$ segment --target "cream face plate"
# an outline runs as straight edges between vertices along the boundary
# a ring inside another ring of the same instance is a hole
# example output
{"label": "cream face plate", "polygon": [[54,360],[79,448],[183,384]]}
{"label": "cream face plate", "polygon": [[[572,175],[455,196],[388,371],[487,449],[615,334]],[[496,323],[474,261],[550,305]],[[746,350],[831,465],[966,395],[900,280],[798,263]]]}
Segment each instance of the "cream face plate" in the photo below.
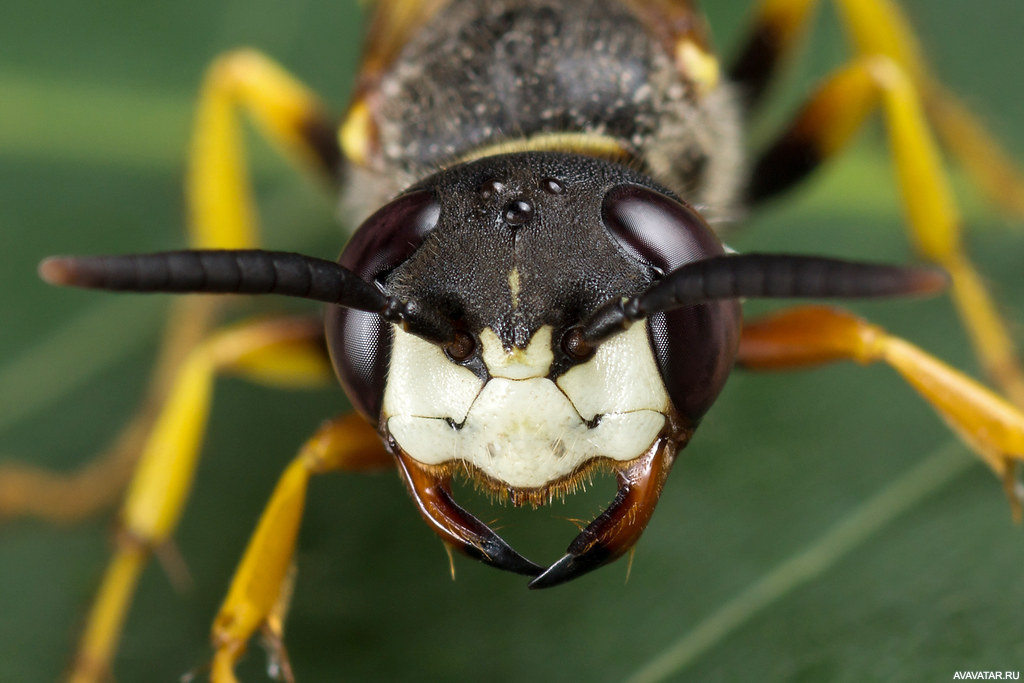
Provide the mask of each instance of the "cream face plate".
{"label": "cream face plate", "polygon": [[645,325],[636,325],[602,344],[592,358],[553,380],[547,377],[553,357],[551,327],[538,329],[526,349],[504,349],[494,332],[487,328],[480,336],[482,356],[491,378],[485,383],[469,370],[450,361],[439,346],[422,340],[396,327],[382,413],[388,431],[405,453],[426,466],[458,461],[469,463],[493,479],[520,490],[540,488],[567,477],[594,457],[628,462],[648,450],[665,425],[669,401],[649,346]]}

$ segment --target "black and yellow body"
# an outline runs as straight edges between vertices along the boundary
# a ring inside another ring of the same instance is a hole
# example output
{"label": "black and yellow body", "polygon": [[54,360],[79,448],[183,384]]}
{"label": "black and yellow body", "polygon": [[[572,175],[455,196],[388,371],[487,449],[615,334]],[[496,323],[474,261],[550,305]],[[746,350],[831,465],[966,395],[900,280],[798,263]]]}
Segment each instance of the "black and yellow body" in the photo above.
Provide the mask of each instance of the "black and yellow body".
{"label": "black and yellow body", "polygon": [[[216,376],[229,373],[272,385],[308,386],[336,373],[356,411],[324,423],[286,468],[245,551],[213,627],[213,680],[233,681],[235,664],[258,632],[286,679],[293,677],[284,647],[284,623],[296,577],[295,548],[309,480],[314,474],[396,468],[422,518],[449,549],[529,578],[532,589],[561,585],[631,552],[651,518],[671,469],[734,370],[788,370],[844,360],[891,365],[998,476],[1018,518],[1021,496],[1015,470],[1024,453],[1024,385],[1008,330],[960,242],[960,219],[940,153],[943,144],[996,202],[1011,210],[1022,183],[969,113],[929,72],[899,11],[889,0],[835,0],[838,15],[853,37],[853,55],[816,90],[777,139],[751,154],[744,139],[777,70],[803,33],[816,3],[808,0],[765,0],[757,6],[748,39],[736,62],[719,61],[701,10],[689,0],[595,0],[583,4],[539,0],[381,0],[373,5],[360,73],[347,111],[337,126],[316,95],[263,55],[247,50],[226,54],[210,68],[200,96],[187,181],[191,250],[122,257],[56,257],[43,262],[39,273],[51,283],[136,292],[275,294],[326,302],[325,327],[307,318],[261,318],[221,328],[222,306],[211,298],[184,299],[179,307],[149,399],[110,456],[125,474],[99,486],[17,470],[0,470],[0,491],[15,491],[4,512],[66,518],[86,515],[125,487],[116,546],[70,674],[71,681],[100,680],[107,674],[138,577],[149,556],[170,544],[193,482]],[[794,185],[843,150],[869,114],[881,112],[912,241],[928,267],[892,266],[789,254],[737,254],[722,242],[734,219]],[[253,200],[240,148],[239,115],[244,110],[283,152],[339,190],[342,214],[360,224],[337,261],[259,249]],[[949,285],[980,361],[1000,388],[995,393],[912,344],[841,309],[806,305],[742,323],[741,301],[750,298],[861,298],[935,293]],[[498,499],[539,507],[574,492],[600,473],[613,473],[619,492],[554,562],[533,562],[455,500],[451,480],[460,476]]]}

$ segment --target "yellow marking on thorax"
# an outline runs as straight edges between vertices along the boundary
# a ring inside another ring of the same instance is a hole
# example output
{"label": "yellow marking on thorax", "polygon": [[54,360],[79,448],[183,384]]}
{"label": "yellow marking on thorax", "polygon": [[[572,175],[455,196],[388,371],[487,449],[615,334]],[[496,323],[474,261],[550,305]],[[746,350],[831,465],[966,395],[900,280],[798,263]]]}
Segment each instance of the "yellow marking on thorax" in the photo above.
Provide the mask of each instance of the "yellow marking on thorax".
{"label": "yellow marking on thorax", "polygon": [[338,137],[341,148],[346,158],[355,165],[366,166],[369,160],[374,128],[369,109],[365,100],[361,99],[353,103],[338,132]]}
{"label": "yellow marking on thorax", "polygon": [[528,138],[509,140],[475,149],[457,160],[461,163],[477,160],[485,157],[533,151],[547,151],[568,152],[601,158],[620,159],[629,158],[630,154],[621,141],[613,137],[590,133],[544,133]]}
{"label": "yellow marking on thorax", "polygon": [[675,58],[680,71],[695,82],[699,94],[704,95],[714,90],[719,84],[721,77],[721,71],[718,59],[695,42],[689,39],[683,39],[677,44]]}

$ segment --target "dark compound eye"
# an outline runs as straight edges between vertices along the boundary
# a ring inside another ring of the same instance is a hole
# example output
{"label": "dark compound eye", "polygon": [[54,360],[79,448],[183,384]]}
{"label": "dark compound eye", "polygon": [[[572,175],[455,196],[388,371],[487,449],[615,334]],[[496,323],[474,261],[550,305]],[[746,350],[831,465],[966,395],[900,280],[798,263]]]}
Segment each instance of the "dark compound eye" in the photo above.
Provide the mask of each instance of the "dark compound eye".
{"label": "dark compound eye", "polygon": [[376,212],[363,223],[346,246],[338,262],[367,281],[378,281],[407,260],[421,245],[427,235],[436,227],[440,214],[440,205],[431,191],[418,191],[399,197]]}
{"label": "dark compound eye", "polygon": [[[397,198],[371,216],[356,232],[342,253],[338,262],[367,281],[383,283],[388,274],[410,258],[437,224],[440,216],[440,204],[431,191],[418,191]],[[390,346],[390,326],[377,314],[329,306],[326,315],[328,345],[335,371],[347,394],[361,413],[375,422],[381,408]]]}
{"label": "dark compound eye", "polygon": [[659,192],[637,185],[620,185],[609,191],[603,200],[602,215],[606,229],[619,245],[632,257],[661,273],[677,268],[683,264],[723,253],[721,242],[697,212]]}
{"label": "dark compound eye", "polygon": [[[673,404],[680,415],[696,424],[711,405],[724,385],[735,356],[740,327],[740,309],[736,301],[718,301],[651,316],[647,322],[648,335],[661,375]],[[695,210],[659,192],[638,185],[620,185],[609,191],[603,200],[602,215],[606,229],[615,242],[632,258],[652,269],[656,278],[685,264],[726,253],[720,240]]]}

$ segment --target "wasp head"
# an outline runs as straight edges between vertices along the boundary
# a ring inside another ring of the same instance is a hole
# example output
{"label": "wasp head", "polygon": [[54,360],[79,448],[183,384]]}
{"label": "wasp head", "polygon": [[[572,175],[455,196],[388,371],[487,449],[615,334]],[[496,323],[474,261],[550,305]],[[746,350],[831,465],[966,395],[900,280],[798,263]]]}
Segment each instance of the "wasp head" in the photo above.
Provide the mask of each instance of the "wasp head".
{"label": "wasp head", "polygon": [[[451,501],[447,483],[456,470],[515,504],[539,504],[570,491],[596,468],[616,472],[621,492],[607,512],[586,529],[567,555],[573,569],[547,573],[539,585],[558,583],[619,556],[633,545],[648,520],[674,456],[720,391],[732,365],[739,333],[739,308],[735,300],[718,300],[654,316],[595,345],[584,338],[581,327],[608,301],[645,292],[660,276],[689,262],[725,254],[722,244],[695,211],[644,176],[623,166],[596,159],[556,153],[520,153],[486,158],[435,174],[371,217],[359,230],[341,257],[341,265],[378,284],[388,296],[420,302],[450,320],[457,333],[449,345],[434,344],[370,313],[338,308],[329,313],[328,332],[338,374],[361,410],[375,422],[394,451],[421,510],[448,543],[490,563],[531,574],[539,570],[515,554],[478,521],[467,524],[468,514]],[[443,491],[444,505],[428,498]]]}

